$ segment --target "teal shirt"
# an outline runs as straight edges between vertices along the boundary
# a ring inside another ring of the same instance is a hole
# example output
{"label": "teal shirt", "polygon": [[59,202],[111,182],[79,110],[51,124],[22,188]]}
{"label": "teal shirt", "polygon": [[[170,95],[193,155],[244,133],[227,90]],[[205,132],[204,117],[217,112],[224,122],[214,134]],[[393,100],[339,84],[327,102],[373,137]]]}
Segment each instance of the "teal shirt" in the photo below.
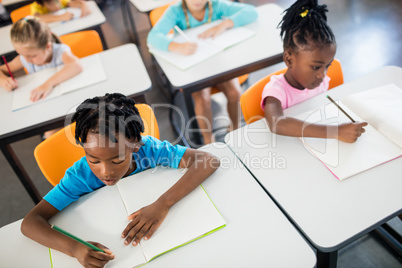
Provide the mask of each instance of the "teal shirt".
{"label": "teal shirt", "polygon": [[[166,36],[172,28],[173,29],[176,25],[183,30],[187,29],[186,20],[184,12],[181,5],[181,1],[174,4],[169,7],[154,27],[150,31],[147,38],[148,45],[150,45],[154,48],[165,51],[168,51],[168,46],[172,40]],[[253,22],[257,19],[258,14],[254,6],[247,4],[221,0],[211,0],[212,2],[213,12],[211,21],[228,18],[233,21],[235,27],[242,26]],[[209,9],[207,3],[204,18],[201,22],[199,21],[192,16],[190,12],[188,12],[190,27],[196,27],[201,25],[207,23],[208,19]]]}

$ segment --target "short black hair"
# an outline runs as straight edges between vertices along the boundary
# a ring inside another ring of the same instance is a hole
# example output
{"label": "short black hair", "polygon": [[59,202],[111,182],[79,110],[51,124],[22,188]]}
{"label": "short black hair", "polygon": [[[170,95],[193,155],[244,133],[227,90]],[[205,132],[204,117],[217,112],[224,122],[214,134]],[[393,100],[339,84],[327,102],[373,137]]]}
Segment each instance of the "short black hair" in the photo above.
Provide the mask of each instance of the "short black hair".
{"label": "short black hair", "polygon": [[284,44],[284,49],[291,48],[297,50],[298,48],[312,44],[320,46],[325,45],[336,44],[335,37],[331,29],[327,24],[327,18],[326,13],[328,10],[326,5],[319,5],[317,0],[297,0],[294,4],[284,11],[286,13],[278,26],[281,30],[280,34],[283,39]]}
{"label": "short black hair", "polygon": [[72,118],[72,122],[76,122],[75,137],[77,144],[83,145],[87,139],[88,132],[98,133],[102,135],[108,136],[111,141],[117,142],[116,134],[123,133],[127,139],[134,139],[139,143],[141,140],[141,133],[144,132],[144,125],[134,101],[119,93],[115,93],[111,94],[107,94],[104,96],[87,99],[77,107],[76,111]]}

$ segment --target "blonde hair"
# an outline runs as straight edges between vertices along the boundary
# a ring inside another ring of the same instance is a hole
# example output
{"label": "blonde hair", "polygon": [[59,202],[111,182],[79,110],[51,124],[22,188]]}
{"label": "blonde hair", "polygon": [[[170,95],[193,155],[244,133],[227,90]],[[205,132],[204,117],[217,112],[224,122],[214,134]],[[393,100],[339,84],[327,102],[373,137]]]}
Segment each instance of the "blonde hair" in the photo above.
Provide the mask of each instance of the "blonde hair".
{"label": "blonde hair", "polygon": [[10,34],[12,43],[18,43],[40,49],[45,49],[49,42],[54,43],[61,43],[60,39],[54,34],[50,30],[47,24],[37,18],[32,16],[28,16],[19,20],[12,26]]}
{"label": "blonde hair", "polygon": [[[187,28],[191,28],[190,23],[188,15],[188,10],[187,5],[185,1],[186,0],[182,0],[182,8],[184,12],[186,21],[186,24]],[[207,23],[210,23],[212,19],[213,7],[212,2],[213,1],[209,0],[207,2],[209,10]]]}

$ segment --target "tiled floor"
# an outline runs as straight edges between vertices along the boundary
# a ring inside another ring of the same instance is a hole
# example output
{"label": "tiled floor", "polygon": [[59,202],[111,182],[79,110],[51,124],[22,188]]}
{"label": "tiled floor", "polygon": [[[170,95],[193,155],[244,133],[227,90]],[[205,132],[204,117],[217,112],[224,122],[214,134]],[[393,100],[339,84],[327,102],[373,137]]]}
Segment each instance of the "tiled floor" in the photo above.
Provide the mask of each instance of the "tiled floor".
{"label": "tiled floor", "polygon": [[[402,66],[402,52],[401,48],[402,36],[402,0],[367,0],[363,1],[349,0],[321,0],[320,2],[328,5],[329,10],[328,19],[337,39],[338,48],[336,56],[342,62],[345,82],[351,81],[369,72],[386,65]],[[338,267],[402,267],[402,261],[374,234],[369,234],[340,250],[338,262]],[[34,205],[1,153],[0,156],[0,216],[0,227],[22,218]],[[155,74],[146,45],[145,39],[150,28],[147,16],[138,12],[132,6],[132,11],[140,37],[139,46],[145,63],[153,83],[153,90],[146,94],[147,103],[167,103],[168,101],[156,79]],[[102,27],[109,48],[130,42],[128,35],[123,24],[119,1],[107,1],[102,9],[108,20]],[[13,144],[14,149],[42,195],[46,194],[51,187],[41,173],[36,164],[33,155],[34,149],[41,139],[37,136]],[[168,117],[167,108],[157,108],[155,112],[161,131],[161,138],[172,141],[177,137],[173,131]],[[214,114],[225,114],[224,98],[216,93],[213,106]],[[276,3],[286,9],[293,1],[289,0],[270,1],[266,0],[242,0],[257,6],[271,2]],[[275,70],[283,67],[283,63],[251,74],[250,83]],[[392,224],[402,231],[402,225],[400,219],[393,219]]]}

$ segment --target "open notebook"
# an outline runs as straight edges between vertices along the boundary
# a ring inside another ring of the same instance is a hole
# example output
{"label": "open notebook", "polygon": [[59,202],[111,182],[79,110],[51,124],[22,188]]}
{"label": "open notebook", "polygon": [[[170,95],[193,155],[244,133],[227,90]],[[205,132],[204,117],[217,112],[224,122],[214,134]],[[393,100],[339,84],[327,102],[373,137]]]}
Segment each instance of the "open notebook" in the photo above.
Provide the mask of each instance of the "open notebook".
{"label": "open notebook", "polygon": [[[249,38],[255,34],[255,32],[244,27],[238,27],[227,30],[222,33],[215,38],[214,39],[210,38],[203,40],[198,38],[197,35],[208,29],[213,27],[222,22],[221,19],[213,22],[202,25],[198,27],[188,29],[184,31],[185,35],[198,44],[196,52],[191,55],[183,55],[173,52],[163,51],[150,47],[150,53],[170,63],[183,70],[185,70],[219,53],[224,50]],[[181,35],[177,34],[173,38],[173,42],[182,43],[187,42]]]}
{"label": "open notebook", "polygon": [[[402,156],[402,89],[393,84],[391,84],[347,96],[337,103],[356,121],[367,122],[369,125],[364,129],[367,131],[360,136],[355,143],[346,143],[332,139],[302,138],[305,147],[312,153],[340,180],[342,180],[364,171]],[[329,104],[316,110],[305,113],[296,118],[306,120],[306,123],[335,124],[350,123],[350,121],[334,104],[330,103]]]}
{"label": "open notebook", "polygon": [[[62,15],[67,12],[72,13],[73,15],[73,20],[78,19],[82,16],[81,15],[82,12],[80,8],[76,8],[68,7],[66,8],[64,8],[52,13],[52,15]],[[48,23],[48,26],[51,28],[66,22],[69,22],[67,21],[56,21],[58,22],[54,22]]]}
{"label": "open notebook", "polygon": [[35,102],[30,101],[30,92],[42,84],[53,75],[65,66],[61,65],[54,68],[51,68],[17,78],[18,86],[11,94],[13,94],[13,98],[12,109],[13,111],[51,99],[70,92],[79,89],[101,82],[107,79],[107,77],[99,54],[96,54],[80,59],[83,69],[81,73],[57,85],[46,98]]}
{"label": "open notebook", "polygon": [[[96,241],[110,248],[116,256],[114,260],[108,263],[107,267],[135,267],[145,264],[158,256],[218,230],[226,225],[224,220],[202,187],[198,187],[173,206],[159,228],[149,240],[141,240],[140,244],[135,247],[131,245],[125,246],[121,233],[128,224],[127,216],[141,208],[152,203],[171,187],[184,174],[184,170],[158,167],[123,179],[115,186],[104,187],[86,196],[82,197],[52,218],[49,222],[87,241]],[[52,263],[54,268],[65,267],[80,267],[79,261],[55,250],[51,250]]]}

